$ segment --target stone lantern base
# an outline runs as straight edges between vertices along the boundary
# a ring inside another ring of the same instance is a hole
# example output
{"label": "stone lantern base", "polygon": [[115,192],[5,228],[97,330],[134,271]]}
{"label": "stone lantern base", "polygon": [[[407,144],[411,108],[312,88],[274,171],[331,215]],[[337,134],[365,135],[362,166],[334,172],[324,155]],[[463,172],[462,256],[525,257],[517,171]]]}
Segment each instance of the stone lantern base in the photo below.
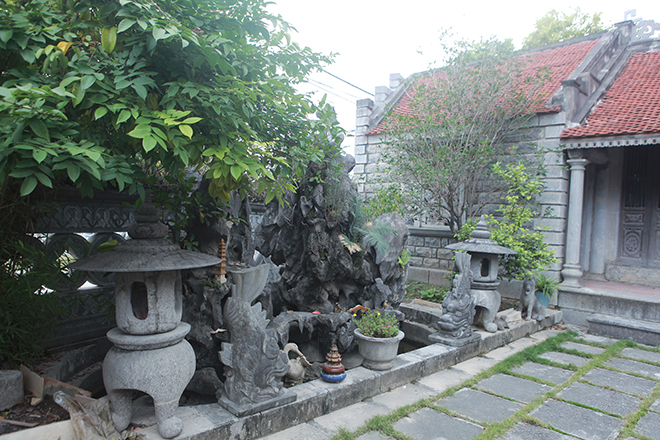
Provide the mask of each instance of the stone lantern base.
{"label": "stone lantern base", "polygon": [[183,427],[181,420],[174,416],[182,393],[195,372],[195,355],[191,346],[184,338],[190,330],[190,324],[180,323],[173,331],[149,335],[129,335],[116,328],[109,331],[107,337],[114,345],[107,354],[103,366],[103,379],[110,401],[113,421],[118,431],[126,429],[131,422],[132,412],[132,398],[133,390],[142,391],[153,398],[156,418],[160,435],[165,438],[171,438],[180,434]]}

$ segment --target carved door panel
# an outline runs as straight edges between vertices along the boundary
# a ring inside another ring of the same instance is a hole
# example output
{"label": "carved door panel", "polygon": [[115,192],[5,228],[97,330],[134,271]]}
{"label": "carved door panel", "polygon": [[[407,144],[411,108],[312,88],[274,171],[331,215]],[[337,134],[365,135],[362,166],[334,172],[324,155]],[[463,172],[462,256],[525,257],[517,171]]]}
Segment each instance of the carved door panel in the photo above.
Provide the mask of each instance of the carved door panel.
{"label": "carved door panel", "polygon": [[660,155],[657,148],[649,147],[634,147],[625,149],[624,160],[622,213],[621,218],[621,240],[619,248],[619,261],[625,264],[646,267],[660,267],[660,167]]}

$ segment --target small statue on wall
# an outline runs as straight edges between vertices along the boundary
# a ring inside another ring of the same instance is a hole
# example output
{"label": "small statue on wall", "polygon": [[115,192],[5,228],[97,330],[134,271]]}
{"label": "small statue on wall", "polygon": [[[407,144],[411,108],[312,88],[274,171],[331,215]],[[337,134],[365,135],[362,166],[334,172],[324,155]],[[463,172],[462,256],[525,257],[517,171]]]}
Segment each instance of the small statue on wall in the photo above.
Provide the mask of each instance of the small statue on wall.
{"label": "small statue on wall", "polygon": [[525,279],[523,285],[522,294],[520,300],[521,312],[521,316],[526,319],[534,319],[538,321],[543,320],[544,316],[542,311],[543,307],[537,300],[536,293],[536,282],[532,279]]}

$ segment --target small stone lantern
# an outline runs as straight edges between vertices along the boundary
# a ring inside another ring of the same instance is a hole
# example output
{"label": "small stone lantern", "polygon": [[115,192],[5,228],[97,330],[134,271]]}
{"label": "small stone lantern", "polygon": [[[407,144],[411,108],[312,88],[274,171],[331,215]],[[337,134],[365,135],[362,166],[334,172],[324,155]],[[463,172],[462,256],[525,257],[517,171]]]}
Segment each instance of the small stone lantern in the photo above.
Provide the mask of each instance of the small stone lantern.
{"label": "small stone lantern", "polygon": [[482,319],[485,329],[490,332],[496,332],[498,328],[494,321],[500,306],[501,300],[500,293],[496,290],[500,283],[497,279],[499,268],[499,256],[516,255],[516,251],[499,245],[490,239],[491,234],[488,230],[483,215],[478,223],[476,229],[471,233],[471,238],[463,242],[450,245],[446,248],[456,251],[464,251],[471,255],[471,267],[472,280],[470,293],[474,300],[474,304],[477,311],[477,319],[479,311],[483,311]]}
{"label": "small stone lantern", "polygon": [[108,338],[114,345],[105,357],[103,368],[103,377],[106,390],[110,399],[113,423],[119,431],[126,429],[131,422],[133,389],[141,391],[153,397],[159,433],[163,438],[171,438],[180,434],[183,427],[182,421],[174,416],[181,395],[195,372],[195,354],[190,344],[184,339],[191,329],[190,325],[181,321],[182,313],[182,291],[181,270],[217,265],[221,260],[214,256],[183,250],[166,239],[167,227],[159,221],[156,209],[151,203],[145,203],[137,210],[136,223],[129,227],[129,234],[132,239],[116,247],[112,252],[100,253],[71,264],[72,269],[96,272],[115,272],[116,321],[118,326],[107,333]]}

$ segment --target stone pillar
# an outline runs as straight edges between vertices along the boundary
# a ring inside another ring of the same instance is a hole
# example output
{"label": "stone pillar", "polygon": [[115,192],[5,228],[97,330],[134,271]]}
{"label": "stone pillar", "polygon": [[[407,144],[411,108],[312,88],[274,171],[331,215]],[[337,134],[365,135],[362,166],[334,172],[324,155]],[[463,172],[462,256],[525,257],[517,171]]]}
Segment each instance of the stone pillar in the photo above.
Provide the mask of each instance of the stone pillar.
{"label": "stone pillar", "polygon": [[565,261],[561,273],[563,277],[563,284],[568,286],[577,287],[581,287],[578,280],[582,277],[583,273],[580,263],[580,251],[582,227],[582,222],[584,191],[584,184],[585,168],[589,161],[583,158],[567,159],[567,162],[570,167],[570,177],[569,200],[565,253]]}

